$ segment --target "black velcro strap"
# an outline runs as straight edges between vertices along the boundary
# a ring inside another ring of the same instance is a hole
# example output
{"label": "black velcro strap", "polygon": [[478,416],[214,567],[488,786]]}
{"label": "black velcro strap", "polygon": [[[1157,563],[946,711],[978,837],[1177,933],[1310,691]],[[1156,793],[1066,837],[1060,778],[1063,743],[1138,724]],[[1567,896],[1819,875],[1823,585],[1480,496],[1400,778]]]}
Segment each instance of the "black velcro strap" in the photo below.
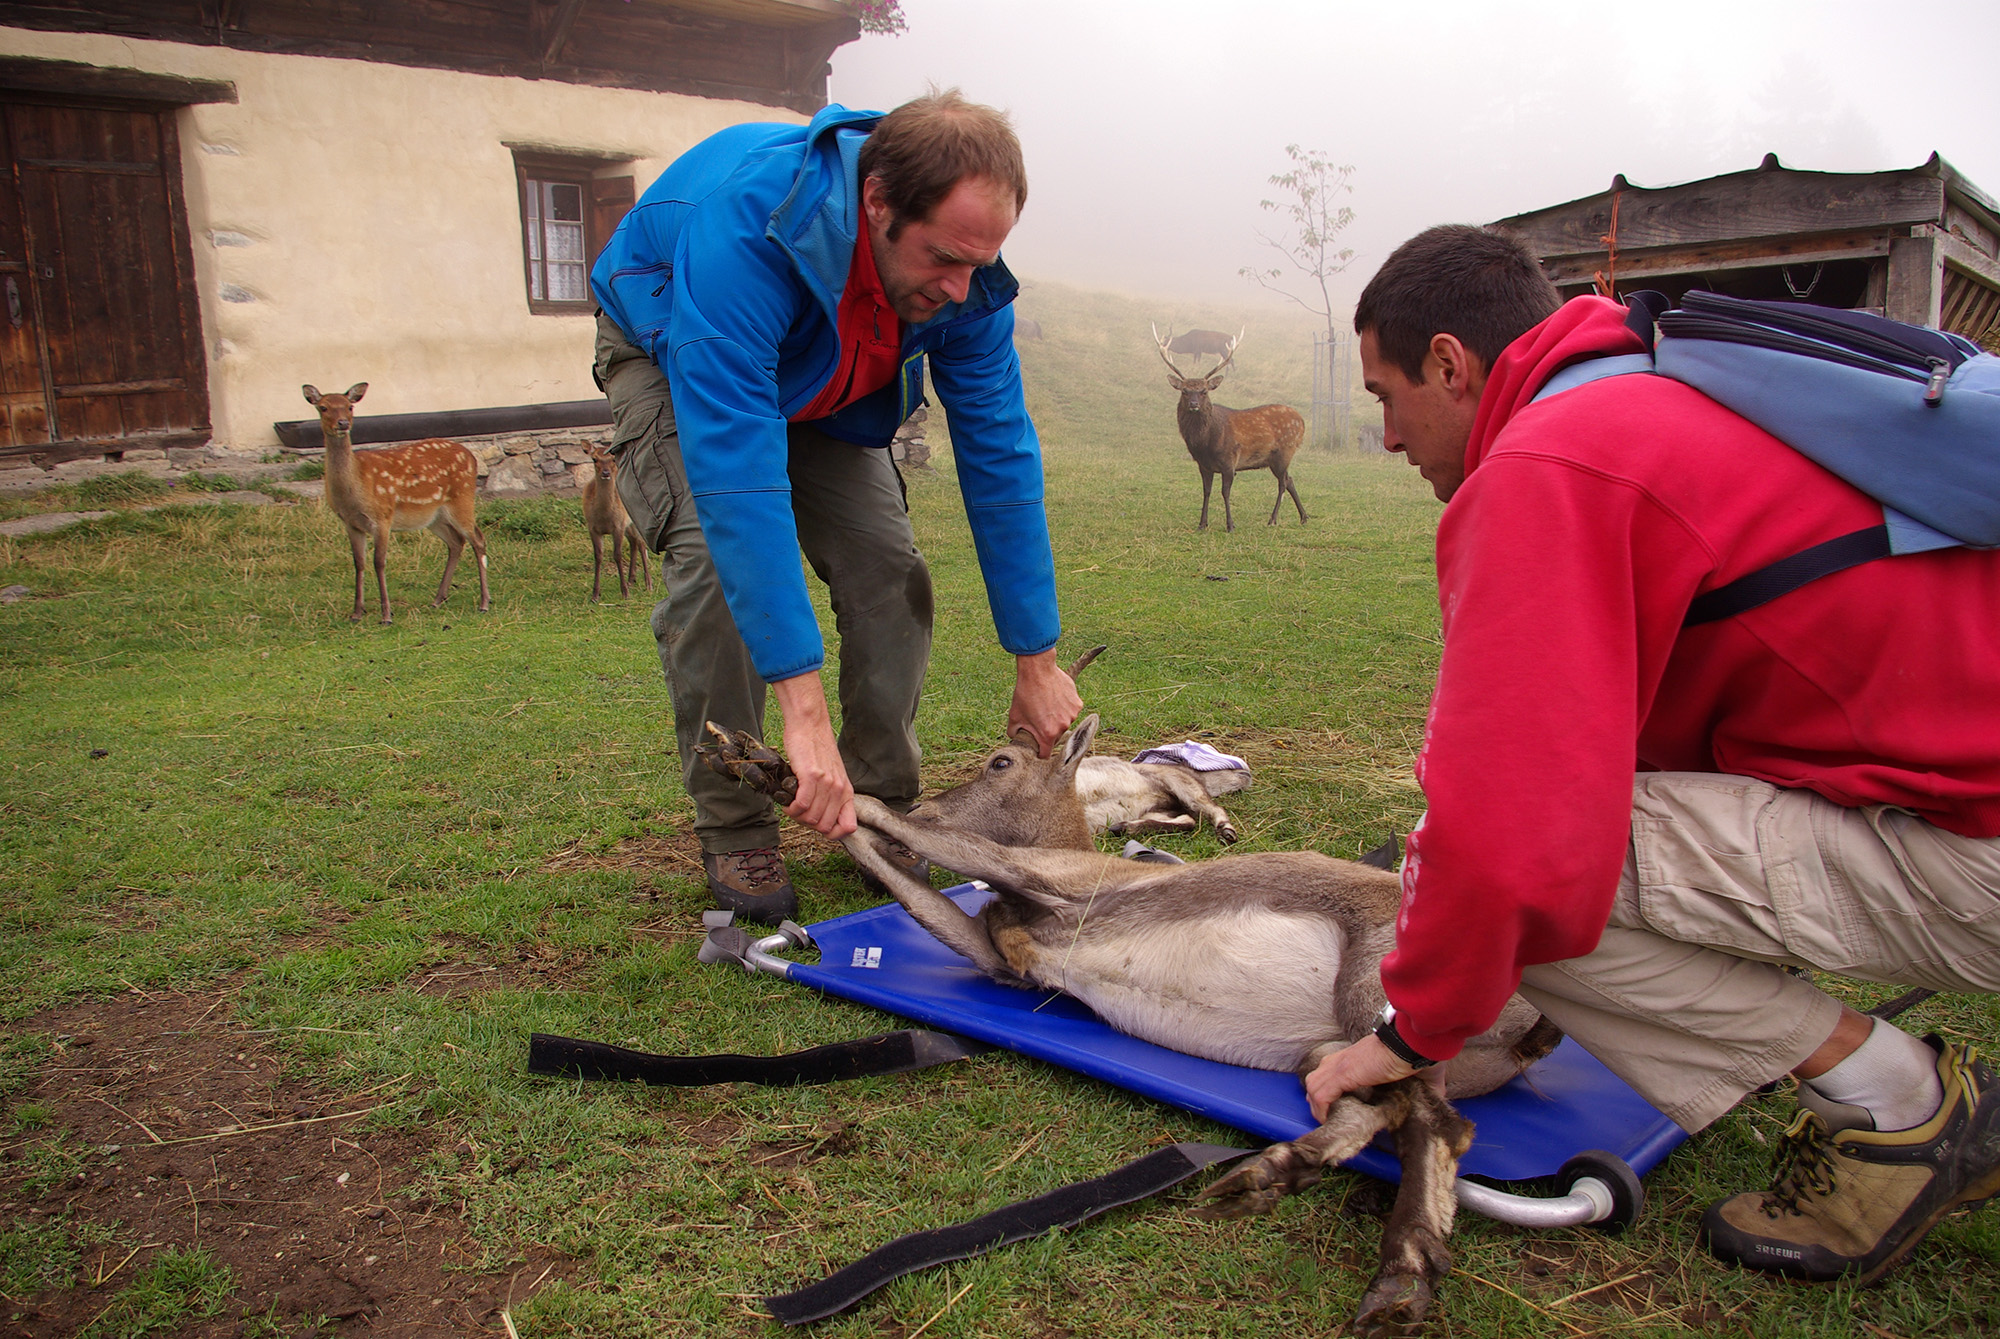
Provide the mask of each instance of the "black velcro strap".
{"label": "black velcro strap", "polygon": [[901,1073],[962,1059],[994,1048],[943,1032],[909,1029],[779,1056],[712,1055],[696,1056],[661,1056],[603,1043],[538,1033],[531,1036],[528,1068],[530,1073],[574,1078],[637,1081],[660,1086],[694,1086],[738,1082],[778,1086],[825,1083],[869,1076]]}
{"label": "black velcro strap", "polygon": [[792,1292],[762,1299],[774,1318],[791,1326],[832,1316],[897,1278],[920,1269],[967,1258],[1060,1227],[1073,1225],[1113,1208],[1141,1200],[1172,1187],[1205,1167],[1246,1154],[1252,1150],[1185,1142],[1160,1149],[1099,1178],[1079,1182],[959,1224],[908,1235],[888,1243],[819,1282]]}
{"label": "black velcro strap", "polygon": [[1822,577],[1892,555],[1887,525],[1877,525],[1813,546],[1693,599],[1682,626],[1691,627],[1736,616],[1788,593]]}

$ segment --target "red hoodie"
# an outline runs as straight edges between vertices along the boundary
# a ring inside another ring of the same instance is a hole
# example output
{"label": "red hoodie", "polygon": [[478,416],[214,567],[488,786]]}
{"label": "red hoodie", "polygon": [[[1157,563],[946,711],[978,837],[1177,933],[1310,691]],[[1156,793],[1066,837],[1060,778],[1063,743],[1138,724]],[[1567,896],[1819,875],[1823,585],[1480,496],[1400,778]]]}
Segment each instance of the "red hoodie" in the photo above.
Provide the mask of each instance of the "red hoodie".
{"label": "red hoodie", "polygon": [[1493,365],[1466,451],[1466,480],[1443,513],[1436,542],[1444,650],[1417,770],[1428,811],[1410,837],[1396,947],[1381,968],[1404,1037],[1424,1054],[1445,1059],[1493,1023],[1526,966],[1585,955],[1598,943],[1627,853],[1634,769],[1729,773],[1814,791],[1842,805],[1896,804],[1962,836],[2000,836],[2000,551],[1951,550],[1875,561],[1820,580],[1741,616],[1682,630],[1691,598],[1819,542],[1880,522],[1880,506],[1814,463],[1692,389],[1659,376],[1614,376],[1529,404],[1553,373],[1586,357],[1642,351],[1614,302],[1578,298],[1513,343]]}

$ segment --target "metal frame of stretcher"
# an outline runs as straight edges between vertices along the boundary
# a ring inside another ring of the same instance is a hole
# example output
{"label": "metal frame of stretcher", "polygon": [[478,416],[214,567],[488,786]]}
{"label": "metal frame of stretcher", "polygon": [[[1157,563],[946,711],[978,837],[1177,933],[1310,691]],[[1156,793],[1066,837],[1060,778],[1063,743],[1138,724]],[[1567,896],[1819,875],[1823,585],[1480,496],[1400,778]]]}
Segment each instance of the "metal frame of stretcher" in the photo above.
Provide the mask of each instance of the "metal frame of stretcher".
{"label": "metal frame of stretcher", "polygon": [[[1088,1075],[1275,1142],[1296,1139],[1315,1127],[1298,1077],[1191,1057],[1116,1031],[1080,1003],[1061,993],[1024,990],[994,983],[923,930],[900,905],[892,903],[804,927],[788,924],[779,932],[754,939],[735,929],[712,934],[702,953],[703,961],[728,961]],[[1497,1220],[1528,1227],[1594,1226],[1615,1232],[1635,1219],[1644,1200],[1639,1180],[1685,1139],[1686,1133],[1567,1038],[1556,1051],[1500,1090],[1454,1104],[1476,1126],[1474,1144],[1461,1161],[1456,1197],[1461,1205]],[[1371,1146],[1343,1164],[1384,1180],[1400,1179],[1394,1155]],[[1551,1198],[1514,1194],[1484,1183],[1556,1178],[1561,1194]],[[966,911],[975,912],[992,894],[976,882],[945,890]],[[778,953],[817,945],[818,964],[789,961]]]}

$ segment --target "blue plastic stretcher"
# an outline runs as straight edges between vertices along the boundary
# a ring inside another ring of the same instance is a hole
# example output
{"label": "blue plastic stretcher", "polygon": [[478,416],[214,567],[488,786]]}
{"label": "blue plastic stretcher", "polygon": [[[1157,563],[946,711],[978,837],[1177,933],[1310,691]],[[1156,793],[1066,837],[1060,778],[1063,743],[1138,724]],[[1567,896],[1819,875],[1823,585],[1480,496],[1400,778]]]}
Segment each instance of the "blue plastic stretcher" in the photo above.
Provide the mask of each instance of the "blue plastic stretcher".
{"label": "blue plastic stretcher", "polygon": [[[891,903],[806,927],[821,956],[818,964],[791,962],[774,954],[799,942],[783,933],[760,939],[738,959],[748,970],[768,972],[929,1026],[1026,1054],[1187,1110],[1271,1142],[1295,1139],[1316,1127],[1297,1076],[1198,1059],[1120,1033],[1066,994],[1000,986],[923,930],[900,905]],[[1639,1212],[1638,1181],[1687,1136],[1680,1128],[1567,1038],[1558,1049],[1517,1079],[1488,1095],[1454,1103],[1476,1128],[1474,1145],[1460,1163],[1459,1201],[1478,1212],[1527,1226],[1623,1225]],[[1512,1195],[1466,1179],[1467,1175],[1501,1183],[1558,1177],[1566,1194],[1554,1199]],[[1400,1179],[1395,1156],[1370,1146],[1345,1165],[1384,1180]],[[945,892],[970,913],[992,896],[978,884],[962,884]]]}

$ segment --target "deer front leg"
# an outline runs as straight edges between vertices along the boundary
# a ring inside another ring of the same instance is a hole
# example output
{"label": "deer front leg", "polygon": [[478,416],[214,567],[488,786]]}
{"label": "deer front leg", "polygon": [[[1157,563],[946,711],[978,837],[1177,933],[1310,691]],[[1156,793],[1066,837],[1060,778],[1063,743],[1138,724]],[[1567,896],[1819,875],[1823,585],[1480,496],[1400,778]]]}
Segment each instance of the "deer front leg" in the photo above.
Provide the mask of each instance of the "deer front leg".
{"label": "deer front leg", "polygon": [[1233,532],[1233,516],[1231,510],[1231,497],[1234,470],[1224,469],[1221,473],[1221,492],[1225,514],[1225,532]]}
{"label": "deer front leg", "polygon": [[593,531],[591,538],[593,553],[593,581],[590,597],[592,603],[600,602],[600,591],[602,556],[602,535]]}
{"label": "deer front leg", "polygon": [[1160,866],[1117,859],[1097,852],[1003,846],[979,836],[943,826],[917,822],[894,811],[874,797],[856,795],[856,818],[863,826],[887,836],[932,863],[967,878],[978,879],[1053,911],[1069,912],[1086,900],[1089,890],[1108,891],[1160,875]]}
{"label": "deer front leg", "polygon": [[352,555],[354,574],[354,600],[350,620],[359,621],[365,614],[363,576],[366,540],[363,531],[349,528],[348,533]]}
{"label": "deer front leg", "polygon": [[[1010,985],[1026,985],[994,945],[983,918],[966,914],[958,905],[911,874],[907,868],[889,856],[883,838],[865,825],[842,842],[857,864],[883,883],[893,898],[934,938],[966,959],[991,979]],[[856,796],[857,802],[871,797]]]}
{"label": "deer front leg", "polygon": [[387,547],[391,539],[390,526],[385,522],[376,522],[373,527],[373,565],[377,582],[381,613],[380,624],[387,625],[392,623],[392,614],[386,588],[386,567]]}
{"label": "deer front leg", "polygon": [[1203,501],[1198,530],[1205,530],[1208,526],[1208,519],[1213,478],[1213,472],[1204,467],[1201,471],[1203,490]]}

